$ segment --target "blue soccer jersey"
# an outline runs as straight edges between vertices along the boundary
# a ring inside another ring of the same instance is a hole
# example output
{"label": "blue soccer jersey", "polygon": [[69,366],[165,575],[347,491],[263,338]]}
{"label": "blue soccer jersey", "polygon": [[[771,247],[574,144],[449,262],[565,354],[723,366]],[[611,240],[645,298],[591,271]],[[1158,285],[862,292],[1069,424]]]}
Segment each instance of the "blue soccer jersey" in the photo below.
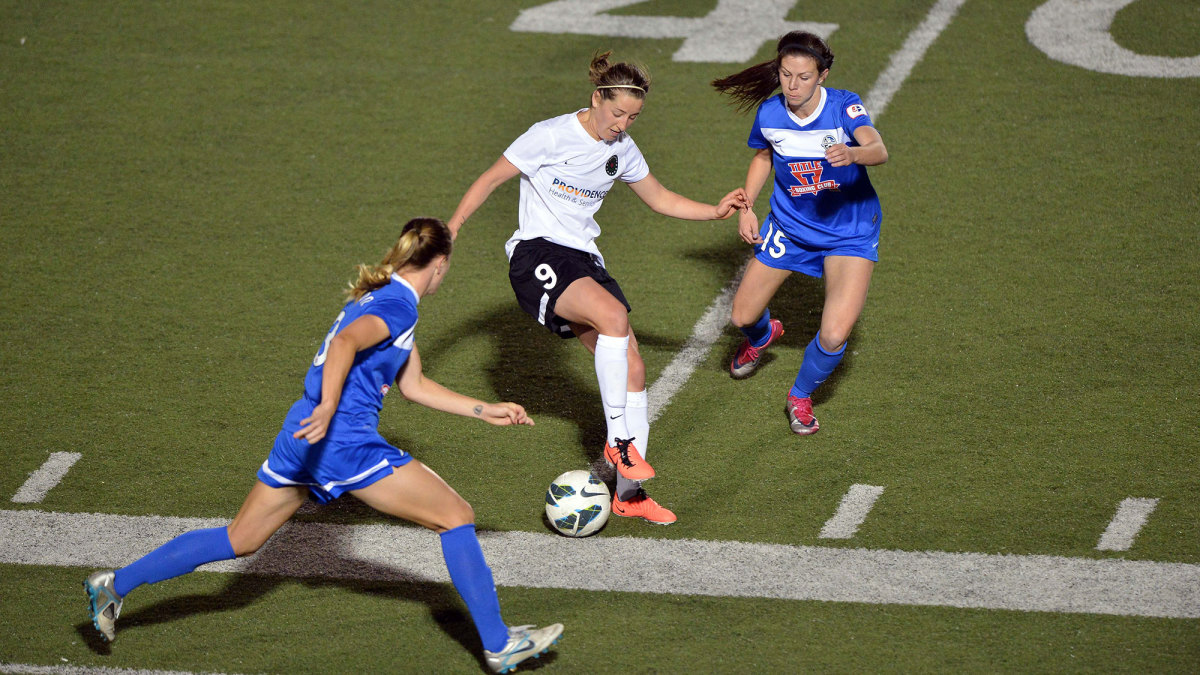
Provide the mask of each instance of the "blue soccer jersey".
{"label": "blue soccer jersey", "polygon": [[880,202],[864,167],[856,164],[834,168],[824,159],[826,147],[841,143],[855,147],[854,131],[862,126],[871,126],[871,120],[858,95],[852,92],[821,87],[819,105],[813,114],[802,120],[790,111],[782,94],[772,97],[760,105],[747,144],[754,149],[771,149],[775,181],[774,189],[770,199],[771,217],[788,238],[797,243],[818,249],[833,248],[854,242],[877,245],[881,220]]}
{"label": "blue soccer jersey", "polygon": [[304,395],[293,405],[283,425],[283,430],[290,433],[299,429],[301,420],[309,416],[321,399],[323,368],[331,341],[340,330],[362,316],[373,315],[382,319],[388,327],[389,338],[376,345],[359,351],[347,376],[337,410],[330,423],[326,438],[335,441],[347,441],[363,432],[376,433],[384,397],[413,349],[419,297],[413,286],[394,273],[388,284],[348,303],[338,315],[314,358],[305,378]]}

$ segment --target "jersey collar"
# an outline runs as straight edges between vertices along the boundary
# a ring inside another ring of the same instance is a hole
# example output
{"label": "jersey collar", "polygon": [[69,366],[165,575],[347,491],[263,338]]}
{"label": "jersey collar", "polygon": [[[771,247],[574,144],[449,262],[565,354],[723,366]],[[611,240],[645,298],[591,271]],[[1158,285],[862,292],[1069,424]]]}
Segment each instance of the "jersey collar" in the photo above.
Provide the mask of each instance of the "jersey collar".
{"label": "jersey collar", "polygon": [[396,273],[391,273],[391,279],[405,286],[412,294],[416,303],[420,303],[420,296],[412,285],[406,280]]}
{"label": "jersey collar", "polygon": [[784,103],[784,107],[790,118],[796,123],[801,126],[805,126],[814,122],[821,113],[827,101],[826,89],[820,85],[820,99],[818,105],[812,114],[802,119],[796,116],[787,105],[785,98]]}

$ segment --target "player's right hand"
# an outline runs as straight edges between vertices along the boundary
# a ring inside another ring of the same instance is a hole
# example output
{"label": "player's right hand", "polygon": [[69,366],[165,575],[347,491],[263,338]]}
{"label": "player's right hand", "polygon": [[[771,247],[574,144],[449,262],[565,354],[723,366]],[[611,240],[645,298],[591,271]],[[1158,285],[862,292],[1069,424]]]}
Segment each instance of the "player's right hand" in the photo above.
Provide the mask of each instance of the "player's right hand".
{"label": "player's right hand", "polygon": [[738,215],[738,231],[739,235],[746,243],[754,245],[763,243],[763,240],[759,234],[760,228],[760,224],[757,217],[751,209],[747,208],[741,210]]}

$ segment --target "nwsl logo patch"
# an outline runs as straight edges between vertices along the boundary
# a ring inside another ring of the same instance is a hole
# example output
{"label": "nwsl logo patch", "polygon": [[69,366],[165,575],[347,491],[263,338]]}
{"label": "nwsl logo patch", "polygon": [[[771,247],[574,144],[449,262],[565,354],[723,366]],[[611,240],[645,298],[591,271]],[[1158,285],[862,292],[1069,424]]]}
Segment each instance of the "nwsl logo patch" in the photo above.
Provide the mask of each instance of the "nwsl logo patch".
{"label": "nwsl logo patch", "polygon": [[618,168],[618,158],[614,153],[607,161],[605,165],[606,173],[610,176],[615,176],[617,172]]}
{"label": "nwsl logo patch", "polygon": [[846,108],[847,115],[852,119],[868,114],[864,106],[860,104],[854,104]]}

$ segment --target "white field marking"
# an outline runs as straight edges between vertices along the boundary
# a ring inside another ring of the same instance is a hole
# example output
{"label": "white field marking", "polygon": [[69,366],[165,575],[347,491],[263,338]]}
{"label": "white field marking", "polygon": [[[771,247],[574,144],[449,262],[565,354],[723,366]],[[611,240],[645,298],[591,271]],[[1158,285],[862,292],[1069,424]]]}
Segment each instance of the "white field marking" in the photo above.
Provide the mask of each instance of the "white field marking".
{"label": "white field marking", "polygon": [[1200,56],[1184,57],[1172,57],[1138,54],[1117,44],[1109,31],[1117,12],[1135,0],[1049,0],[1033,11],[1025,26],[1026,36],[1031,43],[1053,60],[1098,72],[1138,77],[1187,78],[1200,77]]}
{"label": "white field marking", "polygon": [[1104,551],[1125,551],[1129,549],[1137,535],[1146,523],[1150,515],[1156,507],[1159,500],[1155,498],[1127,498],[1120,503],[1116,513],[1101,537],[1096,549]]}
{"label": "white field marking", "polygon": [[826,38],[837,29],[837,24],[786,21],[785,17],[795,4],[797,0],[719,0],[715,9],[702,18],[666,16],[617,16],[605,14],[611,10],[642,3],[647,0],[558,0],[521,11],[509,29],[518,32],[595,35],[640,38],[684,38],[683,43],[671,58],[677,62],[708,62],[741,63],[753,58],[764,42],[773,42],[786,32],[803,29]]}
{"label": "white field marking", "polygon": [[865,521],[866,517],[877,499],[884,492],[884,487],[861,484],[854,484],[843,497],[835,514],[824,525],[819,534],[819,538],[846,539],[852,538],[861,524]]}
{"label": "white field marking", "polygon": [[733,279],[712,302],[694,327],[691,335],[681,350],[664,369],[648,390],[648,419],[651,424],[656,420],[675,394],[682,389],[698,366],[706,357],[713,344],[720,339],[731,312],[732,301],[749,260],[748,258]]}
{"label": "white field marking", "polygon": [[18,490],[10,501],[18,503],[36,503],[41,502],[49,491],[59,483],[76,461],[81,458],[81,454],[74,452],[53,452],[39,469],[35,470]]}
{"label": "white field marking", "polygon": [[[1200,564],[1043,556],[852,549],[720,541],[668,540],[601,536],[581,539],[518,531],[480,533],[480,542],[499,586],[802,600],[1200,619]],[[204,571],[423,583],[449,583],[437,535],[421,528],[396,525],[344,525],[295,522],[286,525],[253,557],[204,565]],[[228,520],[0,510],[0,563],[98,568],[123,566],[184,531],[225,525]],[[99,542],[94,533],[106,533]]]}
{"label": "white field marking", "polygon": [[945,29],[966,0],[939,0],[930,11],[920,25],[910,33],[900,50],[893,54],[888,64],[864,99],[864,104],[874,121],[883,113],[891,99],[938,36]]}
{"label": "white field marking", "polygon": [[13,673],[35,675],[193,675],[188,671],[147,670],[115,668],[96,666],[68,666],[64,665],[52,666],[40,666],[28,664],[12,663],[0,663],[0,673]]}

